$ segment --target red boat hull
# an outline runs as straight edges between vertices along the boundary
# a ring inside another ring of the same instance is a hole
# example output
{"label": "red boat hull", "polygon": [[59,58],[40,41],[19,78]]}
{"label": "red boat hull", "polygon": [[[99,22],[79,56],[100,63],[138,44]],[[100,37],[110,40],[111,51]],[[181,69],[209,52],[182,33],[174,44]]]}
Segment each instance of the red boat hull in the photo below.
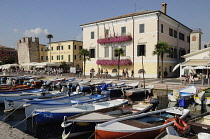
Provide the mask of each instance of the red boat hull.
{"label": "red boat hull", "polygon": [[143,132],[119,132],[107,131],[97,130],[96,128],[95,133],[95,139],[113,139],[120,138],[120,137],[124,139],[136,139],[140,138],[147,139],[152,139],[159,135],[160,134],[162,130],[158,129],[159,130],[155,130]]}

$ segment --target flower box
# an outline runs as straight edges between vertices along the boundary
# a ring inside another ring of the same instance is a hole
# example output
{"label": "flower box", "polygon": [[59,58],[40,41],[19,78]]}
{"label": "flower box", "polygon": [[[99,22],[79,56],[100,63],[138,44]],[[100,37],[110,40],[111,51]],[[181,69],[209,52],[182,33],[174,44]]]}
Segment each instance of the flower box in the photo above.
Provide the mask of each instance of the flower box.
{"label": "flower box", "polygon": [[130,36],[118,36],[114,37],[111,37],[99,39],[96,41],[100,44],[111,43],[115,43],[122,42],[131,41],[132,39],[132,37]]}
{"label": "flower box", "polygon": [[[118,65],[118,60],[117,59],[115,60],[97,60],[96,64],[97,63],[99,65]],[[132,61],[129,59],[121,59],[120,61],[120,65],[132,65]]]}

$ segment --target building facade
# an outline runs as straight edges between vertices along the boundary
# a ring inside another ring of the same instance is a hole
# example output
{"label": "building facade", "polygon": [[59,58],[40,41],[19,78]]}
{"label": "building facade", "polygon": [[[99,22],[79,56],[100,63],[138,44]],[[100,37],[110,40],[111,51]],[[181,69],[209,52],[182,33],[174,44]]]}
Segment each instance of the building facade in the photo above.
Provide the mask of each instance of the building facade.
{"label": "building facade", "polygon": [[39,49],[39,38],[37,37],[34,38],[34,40],[32,40],[32,37],[25,37],[23,38],[19,40],[18,40],[17,44],[18,50],[18,63],[20,64],[27,63],[36,62],[40,62]]}
{"label": "building facade", "polygon": [[0,44],[0,55],[1,53],[0,57],[0,61],[2,61],[2,59],[7,58],[11,58],[15,60],[15,62],[19,62],[16,60],[18,59],[17,50],[16,49],[4,46],[1,46]]}
{"label": "building facade", "polygon": [[39,53],[40,59],[39,57],[40,61],[41,62],[49,62],[49,48],[48,50],[47,45],[39,44]]}
{"label": "building facade", "polygon": [[70,65],[77,68],[81,67],[82,68],[83,63],[79,56],[78,57],[79,52],[83,47],[83,42],[74,40],[67,40],[69,41],[65,41],[53,42],[50,44],[51,48],[48,52],[48,57],[51,57],[51,59],[49,59],[49,62],[54,62],[56,63],[65,62]]}
{"label": "building facade", "polygon": [[88,75],[91,68],[94,68],[97,72],[98,68],[105,70],[106,68],[111,75],[117,75],[112,71],[116,71],[117,67],[116,56],[113,50],[117,48],[122,48],[124,51],[124,56],[121,57],[122,60],[120,64],[120,72],[121,74],[123,69],[128,69],[130,75],[132,69],[134,72],[134,77],[143,77],[141,72],[144,68],[146,78],[157,78],[160,74],[160,67],[159,60],[158,56],[152,54],[154,50],[156,44],[161,41],[167,42],[172,48],[173,53],[164,56],[164,72],[167,72],[168,76],[171,77],[178,75],[179,73],[172,72],[173,67],[184,60],[181,56],[189,53],[190,49],[190,34],[192,30],[176,20],[166,14],[166,5],[164,2],[162,5],[162,11],[150,11],[138,12],[102,20],[81,25],[80,25],[83,30],[83,43],[84,49],[88,49],[91,54],[91,60],[87,61],[86,68],[86,74]]}

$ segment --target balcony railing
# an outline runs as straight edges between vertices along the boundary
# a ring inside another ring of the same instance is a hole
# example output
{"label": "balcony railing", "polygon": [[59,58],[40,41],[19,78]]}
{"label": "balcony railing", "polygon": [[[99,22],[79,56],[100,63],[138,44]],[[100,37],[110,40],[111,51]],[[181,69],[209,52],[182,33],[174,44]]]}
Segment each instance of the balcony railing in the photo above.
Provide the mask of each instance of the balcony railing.
{"label": "balcony railing", "polygon": [[[117,57],[99,57],[98,60],[117,60],[119,58]],[[120,59],[131,59],[130,56],[121,56]]]}

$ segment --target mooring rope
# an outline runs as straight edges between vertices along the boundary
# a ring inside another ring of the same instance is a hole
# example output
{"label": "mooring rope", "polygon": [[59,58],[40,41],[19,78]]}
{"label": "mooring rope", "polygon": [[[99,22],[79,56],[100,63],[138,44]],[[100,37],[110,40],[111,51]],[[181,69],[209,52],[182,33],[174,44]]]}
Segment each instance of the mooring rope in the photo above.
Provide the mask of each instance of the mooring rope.
{"label": "mooring rope", "polygon": [[20,103],[22,104],[20,105],[9,114],[1,120],[3,120],[3,121],[7,118],[12,114],[23,105],[27,102],[22,102],[24,103]]}
{"label": "mooring rope", "polygon": [[133,133],[126,135],[115,139],[122,139],[130,136],[138,132],[133,132]]}
{"label": "mooring rope", "polygon": [[88,139],[89,139],[97,132],[93,132]]}
{"label": "mooring rope", "polygon": [[[30,113],[32,114],[30,114],[24,119],[16,124],[10,127],[15,127],[26,120],[33,114],[36,109],[33,109],[35,110]],[[32,116],[32,118],[33,118],[33,117]]]}

